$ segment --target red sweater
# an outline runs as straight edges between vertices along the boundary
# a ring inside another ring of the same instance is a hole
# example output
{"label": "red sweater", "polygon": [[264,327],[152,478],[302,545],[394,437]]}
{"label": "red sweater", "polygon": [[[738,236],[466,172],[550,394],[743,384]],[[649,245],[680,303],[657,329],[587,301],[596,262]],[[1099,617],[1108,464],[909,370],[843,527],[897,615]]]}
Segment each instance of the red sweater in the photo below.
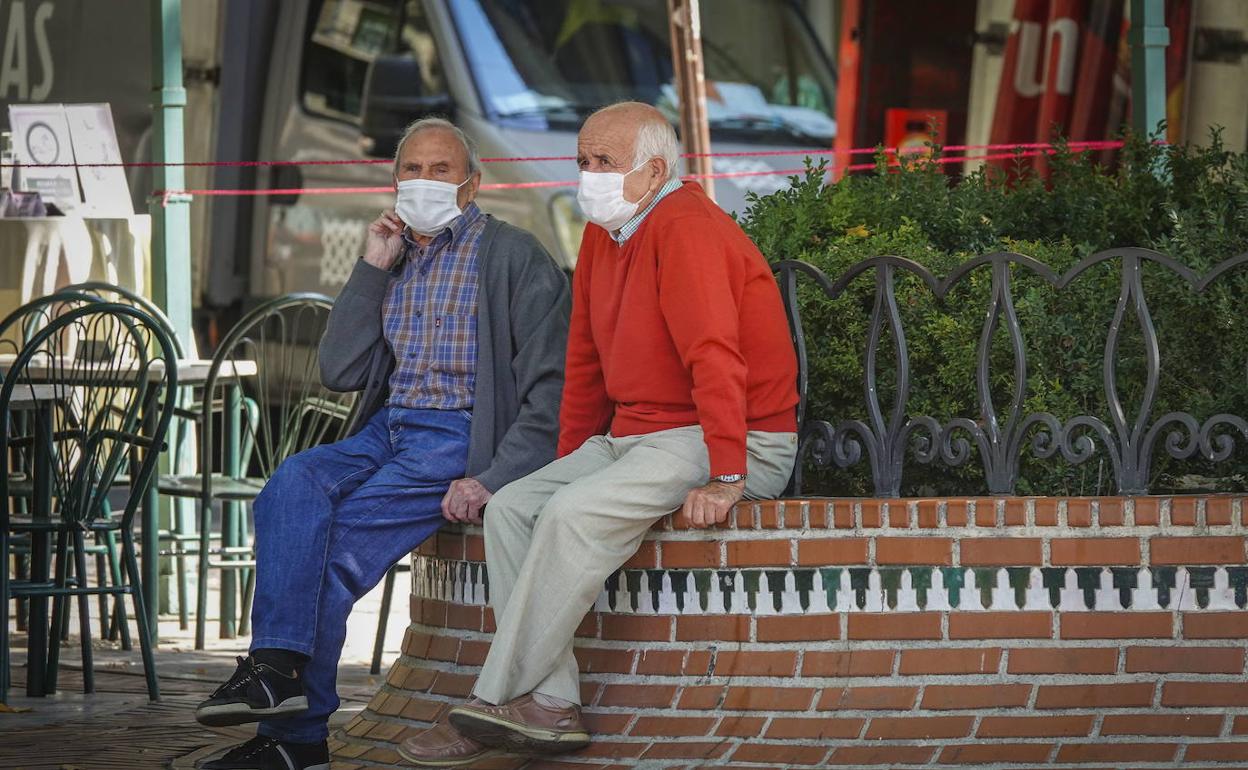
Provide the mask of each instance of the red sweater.
{"label": "red sweater", "polygon": [[796,431],[796,361],[777,284],[765,259],[736,223],[711,200],[697,183],[687,183],[660,201],[622,247],[604,229],[591,223],[585,230],[574,278],[573,304],[560,420],[559,457],[570,453],[592,436],[609,431],[617,437],[694,425],[703,427],[712,476],[746,472],[746,431]]}

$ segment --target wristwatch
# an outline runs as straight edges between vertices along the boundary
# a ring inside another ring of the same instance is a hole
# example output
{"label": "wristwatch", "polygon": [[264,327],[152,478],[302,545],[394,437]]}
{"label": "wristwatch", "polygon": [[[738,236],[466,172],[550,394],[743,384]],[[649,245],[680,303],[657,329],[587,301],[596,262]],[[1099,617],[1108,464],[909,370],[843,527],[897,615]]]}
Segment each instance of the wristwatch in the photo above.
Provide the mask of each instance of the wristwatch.
{"label": "wristwatch", "polygon": [[734,484],[746,480],[746,473],[738,473],[736,474],[728,474],[711,477],[711,481],[730,484]]}

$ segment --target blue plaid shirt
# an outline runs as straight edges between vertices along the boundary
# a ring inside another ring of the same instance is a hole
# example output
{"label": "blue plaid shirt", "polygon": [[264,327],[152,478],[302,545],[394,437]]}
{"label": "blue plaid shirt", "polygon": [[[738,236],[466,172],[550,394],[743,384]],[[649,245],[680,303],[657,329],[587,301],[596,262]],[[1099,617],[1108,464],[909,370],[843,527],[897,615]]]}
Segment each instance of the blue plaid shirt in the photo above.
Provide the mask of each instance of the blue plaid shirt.
{"label": "blue plaid shirt", "polygon": [[480,238],[488,219],[473,202],[423,249],[404,234],[407,245],[400,274],[391,282],[383,308],[383,331],[397,362],[390,378],[389,405],[415,409],[471,409],[474,399],[477,347],[478,262]]}
{"label": "blue plaid shirt", "polygon": [[655,197],[645,209],[637,214],[622,226],[617,233],[612,234],[613,239],[621,246],[635,233],[649,213],[653,210],[662,199],[682,186],[681,180],[677,178],[668,181],[658,192]]}

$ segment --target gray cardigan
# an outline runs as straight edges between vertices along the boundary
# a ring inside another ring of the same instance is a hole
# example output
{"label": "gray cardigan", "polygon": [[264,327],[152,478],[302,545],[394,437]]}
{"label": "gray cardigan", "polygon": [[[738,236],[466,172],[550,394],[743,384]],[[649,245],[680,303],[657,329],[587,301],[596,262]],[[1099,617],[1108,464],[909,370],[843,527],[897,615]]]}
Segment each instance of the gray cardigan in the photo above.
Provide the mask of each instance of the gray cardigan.
{"label": "gray cardigan", "polygon": [[[479,253],[478,362],[466,473],[492,492],[554,460],[571,299],[567,278],[532,234],[491,217],[482,233]],[[319,350],[321,377],[325,387],[337,391],[363,391],[351,433],[359,430],[386,401],[394,357],[383,334],[382,304],[394,274],[360,260],[334,303]]]}

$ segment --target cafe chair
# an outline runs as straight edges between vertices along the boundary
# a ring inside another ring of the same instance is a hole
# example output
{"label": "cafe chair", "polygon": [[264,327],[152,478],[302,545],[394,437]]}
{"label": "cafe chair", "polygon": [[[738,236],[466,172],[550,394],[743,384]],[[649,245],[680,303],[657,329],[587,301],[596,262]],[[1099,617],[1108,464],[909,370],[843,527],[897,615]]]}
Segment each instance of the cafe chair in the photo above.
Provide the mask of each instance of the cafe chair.
{"label": "cafe chair", "polygon": [[[244,505],[252,502],[281,462],[299,451],[343,437],[351,419],[356,394],[334,393],[320,382],[318,347],[333,301],[318,294],[292,294],[273,299],[249,312],[223,339],[213,359],[203,390],[199,423],[199,473],[193,476],[169,475],[160,477],[158,488],[162,494],[198,500],[198,592],[196,604],[196,650],[205,647],[209,576],[210,570],[221,570],[221,634],[227,638],[237,633],[248,634],[255,563]],[[214,545],[211,538],[213,509],[219,503],[222,511],[220,545]],[[242,594],[241,609],[236,611],[236,599]],[[234,362],[251,362],[235,367]]]}
{"label": "cafe chair", "polygon": [[[9,474],[0,474],[0,581],[0,600],[5,604],[19,596],[35,601],[54,600],[46,668],[48,681],[54,682],[59,660],[58,630],[64,626],[70,598],[77,598],[81,638],[84,691],[94,691],[89,601],[91,595],[131,596],[149,698],[160,699],[134,536],[135,516],[151,482],[170,427],[178,387],[175,346],[153,318],[131,306],[112,303],[86,303],[52,319],[25,344],[7,369],[0,391],[0,456],[10,457],[15,449],[27,449],[33,486],[29,514],[13,511]],[[121,575],[115,584],[91,587],[86,580],[86,536],[110,531],[120,538]],[[33,553],[40,553],[50,542],[55,544],[52,576],[31,568],[26,580],[11,580],[7,569],[13,535],[28,535]],[[0,697],[7,695],[11,670],[7,622],[0,627]],[[110,516],[106,500],[123,470],[129,469],[129,490],[120,512]],[[15,412],[33,406],[36,415],[30,436],[15,436],[10,426]],[[31,639],[45,621],[32,610]],[[29,653],[33,668],[42,653],[32,641]]]}

